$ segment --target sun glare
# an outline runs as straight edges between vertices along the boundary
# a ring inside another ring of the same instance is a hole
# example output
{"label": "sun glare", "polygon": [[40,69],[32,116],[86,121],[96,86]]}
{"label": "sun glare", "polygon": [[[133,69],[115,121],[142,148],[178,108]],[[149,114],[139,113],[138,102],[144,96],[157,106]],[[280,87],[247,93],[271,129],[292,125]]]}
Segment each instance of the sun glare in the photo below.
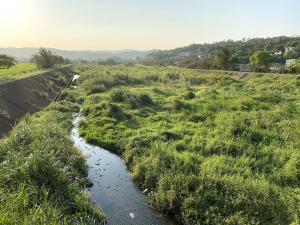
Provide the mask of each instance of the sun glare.
{"label": "sun glare", "polygon": [[20,18],[22,14],[22,8],[24,5],[24,1],[22,0],[0,0],[0,10],[1,8],[0,15],[0,25],[10,24],[14,22]]}

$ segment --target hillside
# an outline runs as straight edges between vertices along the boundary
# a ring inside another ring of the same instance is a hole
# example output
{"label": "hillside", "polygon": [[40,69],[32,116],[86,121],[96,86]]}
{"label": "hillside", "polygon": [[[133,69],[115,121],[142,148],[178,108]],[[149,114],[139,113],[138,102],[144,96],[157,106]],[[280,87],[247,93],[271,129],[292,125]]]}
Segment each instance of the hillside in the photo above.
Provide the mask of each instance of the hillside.
{"label": "hillside", "polygon": [[[282,37],[264,38],[245,39],[238,41],[231,41],[233,40],[224,41],[208,44],[209,43],[201,44],[194,44],[184,47],[174,49],[170,50],[166,50],[154,52],[149,54],[144,58],[143,63],[149,65],[158,65],[162,66],[171,65],[182,65],[188,67],[190,67],[186,65],[197,60],[198,68],[206,68],[208,63],[206,60],[212,59],[216,54],[217,50],[221,47],[227,48],[231,53],[231,55],[237,57],[237,63],[241,63],[241,64],[249,62],[249,58],[253,52],[260,50],[267,51],[273,54],[287,47],[296,47],[296,51],[300,49],[300,37],[290,37],[280,36]],[[284,62],[284,52],[282,52],[282,56],[278,55],[274,55],[272,60],[275,62]],[[300,52],[298,56],[300,58]]]}
{"label": "hillside", "polygon": [[[152,51],[125,50],[113,51],[89,51],[85,50],[75,51],[67,50],[53,49],[49,49],[56,54],[68,59],[73,60],[78,60],[78,59],[91,61],[101,59],[114,58],[122,60],[134,60],[138,57],[140,58],[152,52]],[[31,57],[38,52],[38,48],[14,48],[10,47],[8,48],[0,48],[0,54],[6,54],[14,57],[19,60],[23,60],[26,61],[30,60]]]}

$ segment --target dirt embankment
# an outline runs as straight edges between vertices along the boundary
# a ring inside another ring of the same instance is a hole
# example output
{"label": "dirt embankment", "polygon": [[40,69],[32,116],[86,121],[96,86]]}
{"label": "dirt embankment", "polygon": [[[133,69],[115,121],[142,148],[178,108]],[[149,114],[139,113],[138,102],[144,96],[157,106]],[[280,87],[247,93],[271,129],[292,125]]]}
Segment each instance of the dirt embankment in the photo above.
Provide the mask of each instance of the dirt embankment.
{"label": "dirt embankment", "polygon": [[0,85],[0,137],[4,135],[11,130],[18,120],[28,113],[31,114],[36,112],[40,110],[54,100],[62,89],[69,84],[73,77],[74,72],[69,68],[61,68],[48,72],[44,73],[34,76],[22,79],[13,81]]}

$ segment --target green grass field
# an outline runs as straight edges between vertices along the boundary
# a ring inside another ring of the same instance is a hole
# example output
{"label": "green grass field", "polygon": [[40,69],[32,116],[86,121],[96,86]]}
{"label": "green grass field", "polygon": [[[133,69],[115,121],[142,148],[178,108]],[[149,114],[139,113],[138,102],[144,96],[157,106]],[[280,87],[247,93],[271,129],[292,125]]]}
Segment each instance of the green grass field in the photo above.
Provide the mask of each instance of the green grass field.
{"label": "green grass field", "polygon": [[[40,73],[49,71],[52,69],[38,69],[36,65],[37,64],[29,63],[18,63],[18,64],[14,66],[9,69],[0,69],[0,84],[3,83],[13,80],[21,79],[24,78],[40,74]],[[57,68],[61,68],[71,66],[69,65],[63,65],[53,68],[53,69]]]}
{"label": "green grass field", "polygon": [[79,90],[66,92],[69,99],[84,101],[82,111],[87,119],[80,124],[80,131],[87,141],[122,155],[135,180],[141,189],[148,189],[147,196],[151,204],[160,210],[175,216],[184,224],[300,224],[300,77],[289,75],[252,75],[245,80],[237,80],[225,73],[205,74],[185,69],[170,68],[110,66],[80,66],[77,71],[81,74]]}
{"label": "green grass field", "polygon": [[36,65],[32,63],[19,63],[14,66],[8,69],[0,69],[0,82],[1,80],[3,81],[19,79],[36,74],[36,72],[38,72],[39,71]]}

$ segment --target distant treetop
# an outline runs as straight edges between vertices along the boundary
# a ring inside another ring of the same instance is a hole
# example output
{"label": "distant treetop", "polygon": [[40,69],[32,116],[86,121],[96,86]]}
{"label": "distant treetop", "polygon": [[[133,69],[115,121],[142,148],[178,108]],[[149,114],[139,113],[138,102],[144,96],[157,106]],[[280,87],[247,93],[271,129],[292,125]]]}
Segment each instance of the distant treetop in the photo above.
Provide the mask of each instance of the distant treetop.
{"label": "distant treetop", "polygon": [[16,64],[16,60],[14,58],[7,55],[0,55],[0,69],[7,69],[15,65]]}
{"label": "distant treetop", "polygon": [[38,68],[43,69],[52,68],[56,65],[67,64],[69,63],[69,60],[65,59],[61,56],[53,54],[50,50],[44,48],[40,48],[38,53],[34,55],[33,56],[31,61],[37,64]]}

